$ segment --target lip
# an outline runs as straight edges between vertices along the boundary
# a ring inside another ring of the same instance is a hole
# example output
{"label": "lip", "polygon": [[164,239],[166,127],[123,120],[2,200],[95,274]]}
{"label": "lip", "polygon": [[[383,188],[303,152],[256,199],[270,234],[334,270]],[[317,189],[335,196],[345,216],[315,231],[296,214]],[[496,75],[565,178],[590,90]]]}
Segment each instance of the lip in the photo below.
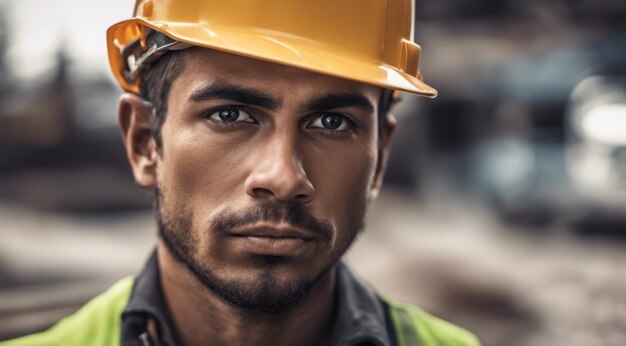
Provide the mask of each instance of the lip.
{"label": "lip", "polygon": [[294,227],[289,226],[281,227],[270,225],[261,225],[256,227],[245,228],[231,232],[231,235],[235,236],[248,237],[256,237],[279,238],[294,238],[304,240],[311,240],[315,238],[315,236],[309,232],[304,231]]}
{"label": "lip", "polygon": [[262,255],[281,256],[296,256],[305,252],[315,237],[313,234],[291,227],[278,227],[265,225],[237,230],[230,233],[234,240],[236,245],[242,250],[246,252]]}

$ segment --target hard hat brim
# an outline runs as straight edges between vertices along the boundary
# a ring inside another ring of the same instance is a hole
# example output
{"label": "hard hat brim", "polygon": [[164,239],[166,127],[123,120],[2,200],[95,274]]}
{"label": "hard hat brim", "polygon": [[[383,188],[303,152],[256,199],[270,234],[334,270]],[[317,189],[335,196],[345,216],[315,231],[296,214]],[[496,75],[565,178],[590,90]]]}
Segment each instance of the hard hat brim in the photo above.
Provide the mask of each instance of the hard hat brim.
{"label": "hard hat brim", "polygon": [[390,89],[403,91],[428,97],[436,97],[437,91],[418,78],[392,66],[370,59],[365,59],[347,52],[340,47],[320,47],[320,43],[300,37],[261,29],[231,30],[223,28],[217,32],[207,25],[169,22],[152,22],[139,18],[133,18],[113,25],[107,31],[108,50],[110,63],[117,80],[125,91],[138,92],[138,83],[131,84],[122,77],[123,63],[120,58],[119,50],[124,42],[117,42],[119,37],[128,37],[140,24],[152,28],[178,41],[185,42],[196,46],[214,49],[229,53],[271,62],[332,76]]}

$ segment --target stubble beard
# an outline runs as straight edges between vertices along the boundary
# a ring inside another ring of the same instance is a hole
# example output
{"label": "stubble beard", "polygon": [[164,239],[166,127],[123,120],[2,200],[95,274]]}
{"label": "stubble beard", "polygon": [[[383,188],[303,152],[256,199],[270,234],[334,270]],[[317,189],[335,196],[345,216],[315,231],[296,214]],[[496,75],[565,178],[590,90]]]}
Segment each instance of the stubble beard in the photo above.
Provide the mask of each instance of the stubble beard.
{"label": "stubble beard", "polygon": [[[283,257],[258,255],[255,259],[255,267],[262,268],[261,275],[258,275],[252,283],[233,277],[229,279],[221,278],[210,268],[202,264],[202,257],[197,248],[198,240],[192,229],[192,214],[187,208],[168,208],[162,196],[163,189],[155,188],[155,213],[159,235],[168,249],[178,261],[187,267],[191,272],[203,285],[230,305],[253,313],[272,314],[282,312],[296,305],[309,295],[311,290],[337,263],[343,254],[347,250],[364,227],[365,204],[362,213],[351,223],[355,228],[349,231],[352,236],[345,248],[334,252],[325,265],[313,275],[306,273],[295,280],[287,282],[278,278],[275,269],[285,261]],[[332,241],[332,231],[327,229],[322,225],[318,225],[323,229],[315,231],[321,239],[328,242]],[[297,212],[295,215],[287,216],[287,220],[295,224],[299,222],[314,227],[311,222],[302,221]],[[227,220],[223,220],[212,225],[221,224],[225,228],[233,225]],[[267,213],[272,214],[272,210],[265,209],[265,215],[257,215],[258,218],[268,217]],[[224,230],[209,229],[210,232],[223,232]],[[313,220],[305,217],[308,221]]]}

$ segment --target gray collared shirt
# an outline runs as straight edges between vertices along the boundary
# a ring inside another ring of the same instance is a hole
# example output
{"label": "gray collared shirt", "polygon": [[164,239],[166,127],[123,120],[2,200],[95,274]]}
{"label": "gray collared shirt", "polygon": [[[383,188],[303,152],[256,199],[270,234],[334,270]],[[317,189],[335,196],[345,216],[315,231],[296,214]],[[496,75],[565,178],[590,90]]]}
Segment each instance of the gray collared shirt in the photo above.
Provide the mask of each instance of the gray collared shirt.
{"label": "gray collared shirt", "polygon": [[[375,292],[356,278],[344,264],[340,262],[337,266],[336,306],[333,326],[330,341],[330,346],[360,346],[364,345],[391,346],[396,344],[385,304]],[[150,344],[145,341],[147,336],[147,324],[149,320],[153,321],[158,332],[159,344],[165,346],[173,346],[177,345],[174,334],[171,328],[172,324],[163,298],[159,278],[158,262],[155,250],[140,275],[136,279],[129,302],[122,315],[121,346]]]}

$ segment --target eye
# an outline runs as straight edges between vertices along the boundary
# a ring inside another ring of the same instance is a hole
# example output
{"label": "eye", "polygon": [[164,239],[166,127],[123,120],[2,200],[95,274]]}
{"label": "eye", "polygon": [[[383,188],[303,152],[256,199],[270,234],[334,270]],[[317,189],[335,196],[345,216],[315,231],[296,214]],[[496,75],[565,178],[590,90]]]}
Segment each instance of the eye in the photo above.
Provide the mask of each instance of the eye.
{"label": "eye", "polygon": [[325,113],[315,118],[309,125],[308,128],[318,128],[332,131],[343,132],[348,131],[354,128],[354,126],[350,120],[345,116],[341,114],[337,113]]}
{"label": "eye", "polygon": [[240,108],[236,107],[225,107],[209,111],[206,114],[209,119],[215,122],[222,123],[232,123],[241,122],[256,123],[256,120],[250,116],[247,112]]}

